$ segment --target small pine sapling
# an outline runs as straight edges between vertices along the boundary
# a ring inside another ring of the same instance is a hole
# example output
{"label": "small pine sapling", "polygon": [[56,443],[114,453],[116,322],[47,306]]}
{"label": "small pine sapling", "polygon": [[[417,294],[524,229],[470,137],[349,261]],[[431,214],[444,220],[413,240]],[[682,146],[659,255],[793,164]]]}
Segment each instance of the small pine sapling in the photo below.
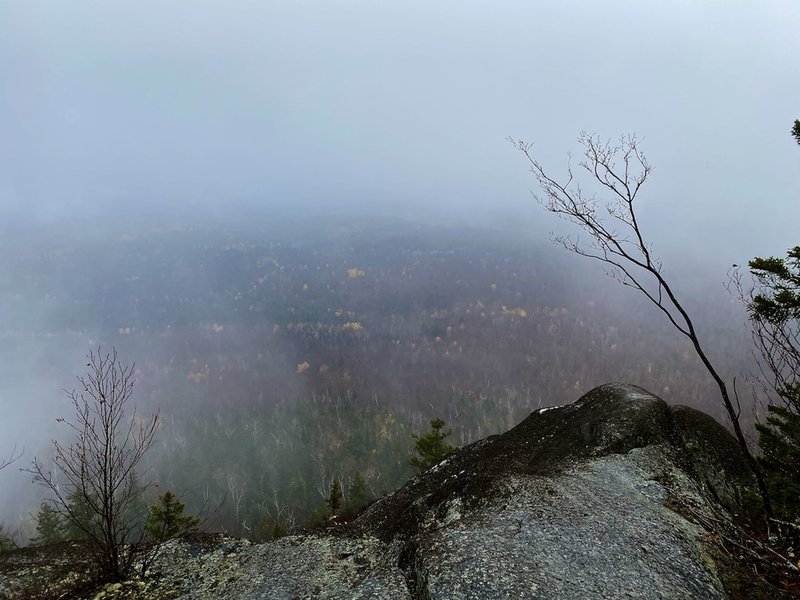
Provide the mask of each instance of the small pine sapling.
{"label": "small pine sapling", "polygon": [[330,492],[328,497],[326,503],[332,515],[336,515],[341,508],[343,496],[341,486],[338,479],[334,479],[331,485]]}
{"label": "small pine sapling", "polygon": [[444,430],[445,422],[438,418],[430,421],[431,430],[420,437],[412,433],[412,437],[415,441],[415,448],[416,456],[409,458],[409,464],[415,467],[420,473],[440,462],[456,448],[445,441],[451,433],[451,430]]}
{"label": "small pine sapling", "polygon": [[146,532],[156,541],[161,542],[197,530],[200,523],[198,517],[183,514],[185,507],[184,503],[169,490],[159,497],[159,502],[149,508],[149,515],[145,527]]}
{"label": "small pine sapling", "polygon": [[31,544],[35,546],[46,546],[64,541],[67,537],[64,520],[57,510],[49,502],[43,502],[37,515],[36,535],[31,540]]}

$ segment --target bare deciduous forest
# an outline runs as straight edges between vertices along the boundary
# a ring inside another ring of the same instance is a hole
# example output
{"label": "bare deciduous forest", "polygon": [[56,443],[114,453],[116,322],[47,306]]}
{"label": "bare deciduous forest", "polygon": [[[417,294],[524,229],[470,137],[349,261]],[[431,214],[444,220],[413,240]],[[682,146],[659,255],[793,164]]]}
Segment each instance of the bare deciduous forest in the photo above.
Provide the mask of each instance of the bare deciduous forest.
{"label": "bare deciduous forest", "polygon": [[[443,418],[453,430],[451,441],[458,446],[510,428],[536,408],[571,402],[593,386],[614,380],[639,384],[671,402],[698,407],[725,422],[713,384],[688,345],[633,295],[540,238],[501,230],[345,220],[301,228],[143,227],[78,236],[60,233],[43,244],[6,240],[4,249],[13,259],[0,264],[0,279],[9,283],[0,294],[4,314],[26,315],[2,330],[5,375],[36,368],[42,385],[16,388],[20,394],[47,394],[47,411],[64,410],[59,390],[73,385],[65,365],[78,364],[89,347],[114,346],[123,358],[137,363],[135,401],[144,413],[161,408],[157,446],[148,458],[161,490],[174,489],[192,511],[205,514],[205,527],[255,539],[268,539],[277,529],[303,526],[314,519],[336,478],[346,494],[361,477],[373,496],[394,489],[415,473],[408,463],[414,433],[423,432],[432,418]],[[698,273],[688,264],[672,266],[698,305],[693,306],[705,345],[730,375],[747,371],[750,349],[741,306],[722,289],[725,273]],[[31,534],[31,516],[40,499],[32,485],[29,494],[18,491],[0,518],[21,537]],[[47,456],[44,439],[24,440],[32,454]],[[41,411],[41,430],[49,436],[57,413]]]}

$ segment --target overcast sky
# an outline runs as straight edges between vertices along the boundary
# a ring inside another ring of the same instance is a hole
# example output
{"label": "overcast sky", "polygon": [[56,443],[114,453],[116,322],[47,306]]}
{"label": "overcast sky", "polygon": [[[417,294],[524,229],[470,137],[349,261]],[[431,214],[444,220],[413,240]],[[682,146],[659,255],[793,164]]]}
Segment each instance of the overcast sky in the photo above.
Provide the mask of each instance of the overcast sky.
{"label": "overcast sky", "polygon": [[607,136],[637,131],[656,170],[642,209],[666,244],[714,243],[747,256],[781,252],[798,240],[800,152],[787,133],[800,112],[800,2],[793,1],[503,1],[244,1],[6,1],[0,6],[0,218],[61,219],[64,215],[197,211],[223,212],[245,205],[279,207],[298,213],[385,210],[399,214],[532,214],[546,221],[530,200],[531,179],[522,160],[504,137],[531,139],[544,162],[560,169],[582,128]]}

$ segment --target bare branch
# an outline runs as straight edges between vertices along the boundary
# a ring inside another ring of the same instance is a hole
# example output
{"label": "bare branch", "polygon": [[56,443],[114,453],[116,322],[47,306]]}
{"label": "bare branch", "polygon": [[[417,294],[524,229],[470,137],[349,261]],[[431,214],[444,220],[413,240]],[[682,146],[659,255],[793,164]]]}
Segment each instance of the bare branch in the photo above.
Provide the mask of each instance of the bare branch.
{"label": "bare branch", "polygon": [[7,458],[0,459],[0,470],[5,468],[12,464],[22,456],[24,452],[22,449],[18,449],[15,444]]}
{"label": "bare branch", "polygon": [[[652,175],[653,168],[639,147],[639,142],[635,135],[622,136],[616,145],[593,134],[581,132],[578,139],[584,150],[580,166],[587,175],[588,183],[609,197],[601,203],[596,194],[587,194],[575,177],[569,162],[564,184],[549,174],[532,153],[533,144],[510,139],[515,148],[523,154],[544,195],[539,201],[546,210],[575,225],[590,237],[590,250],[567,237],[556,237],[556,242],[572,252],[602,262],[620,283],[639,292],[664,315],[673,327],[690,341],[697,355],[719,388],[720,396],[742,451],[755,476],[768,516],[772,514],[768,493],[762,472],[751,452],[739,422],[740,407],[735,407],[726,384],[708,357],[699,339],[692,319],[662,273],[662,262],[653,254],[636,213],[636,202],[642,187]],[[792,340],[782,340],[789,345]]]}

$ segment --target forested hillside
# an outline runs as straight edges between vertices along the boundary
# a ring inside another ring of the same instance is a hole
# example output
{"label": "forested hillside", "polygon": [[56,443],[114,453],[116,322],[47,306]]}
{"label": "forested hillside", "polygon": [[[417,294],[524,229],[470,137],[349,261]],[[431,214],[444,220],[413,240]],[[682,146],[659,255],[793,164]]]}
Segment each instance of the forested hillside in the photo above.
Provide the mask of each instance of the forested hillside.
{"label": "forested hillside", "polygon": [[[723,419],[711,382],[689,349],[640,299],[539,239],[518,232],[414,225],[403,222],[339,222],[322,225],[209,228],[130,227],[75,237],[61,231],[45,242],[6,241],[4,251],[13,259],[0,264],[0,309],[17,317],[3,325],[5,387],[21,404],[46,395],[40,414],[42,436],[31,451],[47,454],[45,439],[64,404],[60,388],[69,388],[87,350],[93,346],[116,347],[124,360],[137,363],[136,401],[143,412],[160,406],[161,422],[149,476],[182,496],[191,512],[203,512],[208,528],[263,540],[282,528],[302,526],[319,516],[333,481],[340,480],[344,493],[371,496],[392,490],[414,473],[408,463],[413,434],[427,430],[428,421],[440,416],[453,431],[451,442],[458,445],[510,428],[538,407],[566,403],[597,384],[617,380],[645,386],[670,402],[688,404]],[[712,309],[697,307],[706,345],[731,372],[747,368],[748,340],[740,329],[742,314],[720,286],[725,274],[696,273],[689,265],[675,265],[694,297],[718,300]],[[29,493],[17,489],[13,510],[0,516],[22,535],[29,533],[38,495],[32,485]],[[27,369],[39,373],[34,383],[23,385],[12,376]]]}

